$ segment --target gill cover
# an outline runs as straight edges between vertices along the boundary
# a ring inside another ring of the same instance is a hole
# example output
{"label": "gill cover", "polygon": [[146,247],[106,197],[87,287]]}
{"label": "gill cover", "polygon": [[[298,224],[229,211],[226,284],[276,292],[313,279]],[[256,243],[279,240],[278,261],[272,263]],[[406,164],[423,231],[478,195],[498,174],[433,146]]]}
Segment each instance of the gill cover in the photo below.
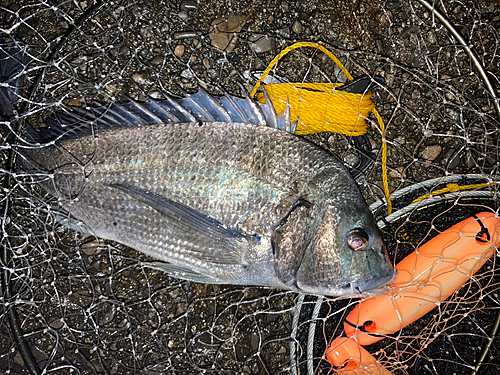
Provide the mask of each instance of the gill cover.
{"label": "gill cover", "polygon": [[281,219],[273,226],[271,234],[271,243],[275,262],[274,266],[276,274],[282,282],[293,289],[296,287],[296,275],[302,261],[307,245],[311,237],[311,229],[314,225],[314,217],[315,207],[310,203],[304,199],[298,198],[292,204],[288,204],[287,210]]}

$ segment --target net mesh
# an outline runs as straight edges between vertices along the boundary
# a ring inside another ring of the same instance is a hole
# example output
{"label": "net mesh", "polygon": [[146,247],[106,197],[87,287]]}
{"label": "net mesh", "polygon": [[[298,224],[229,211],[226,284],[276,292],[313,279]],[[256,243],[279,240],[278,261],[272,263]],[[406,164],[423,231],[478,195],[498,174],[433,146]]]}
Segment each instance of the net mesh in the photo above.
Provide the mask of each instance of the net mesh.
{"label": "net mesh", "polygon": [[[26,52],[20,59],[23,86],[15,88],[19,119],[41,127],[46,116],[78,106],[132,99],[162,98],[164,93],[181,94],[176,85],[191,93],[200,85],[217,94],[218,85],[239,96],[238,81],[250,89],[261,71],[278,52],[296,40],[320,42],[334,52],[353,75],[383,76],[385,83],[373,90],[373,100],[386,124],[388,178],[391,192],[405,191],[393,202],[396,214],[386,219],[380,152],[383,138],[375,118],[368,119],[368,137],[376,162],[357,180],[368,204],[383,200],[373,206],[394,263],[413,251],[416,245],[476,212],[498,210],[499,120],[489,91],[464,48],[428,9],[416,2],[359,0],[344,3],[315,0],[306,2],[196,1],[14,1],[0,3],[0,38]],[[143,264],[151,258],[126,247],[67,229],[58,218],[57,203],[36,184],[43,176],[22,174],[10,165],[12,139],[4,132],[0,149],[2,173],[2,303],[0,307],[0,372],[13,374],[44,373],[71,374],[281,374],[331,374],[335,371],[323,356],[329,341],[343,333],[343,321],[358,300],[334,299],[259,288],[197,284],[172,278]],[[367,349],[395,374],[500,374],[500,340],[495,330],[500,310],[498,263],[495,256],[463,287],[417,322]],[[439,1],[435,3],[476,52],[492,83],[498,85],[500,12],[497,1],[470,2]],[[287,82],[345,82],[345,76],[324,54],[312,49],[300,49],[282,58],[271,74]],[[355,164],[358,156],[347,136],[324,132],[304,137],[340,156],[348,164]],[[447,188],[447,193],[430,202],[411,205],[415,198]],[[474,189],[457,189],[448,184],[477,185]],[[23,147],[39,147],[25,142]]]}

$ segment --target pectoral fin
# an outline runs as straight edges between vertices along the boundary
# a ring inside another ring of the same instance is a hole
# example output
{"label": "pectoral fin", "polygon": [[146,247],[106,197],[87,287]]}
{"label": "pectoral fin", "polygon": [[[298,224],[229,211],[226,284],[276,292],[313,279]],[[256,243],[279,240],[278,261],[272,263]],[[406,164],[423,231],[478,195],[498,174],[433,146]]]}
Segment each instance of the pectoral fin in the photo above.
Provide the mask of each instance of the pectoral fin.
{"label": "pectoral fin", "polygon": [[250,246],[255,246],[259,241],[260,237],[245,234],[235,229],[226,226],[220,222],[186,205],[158,195],[152,192],[124,184],[110,184],[108,186],[119,190],[140,202],[149,206],[161,214],[171,234],[182,242],[180,251],[187,255],[203,261],[220,264],[237,264],[242,265],[246,263],[244,256]]}

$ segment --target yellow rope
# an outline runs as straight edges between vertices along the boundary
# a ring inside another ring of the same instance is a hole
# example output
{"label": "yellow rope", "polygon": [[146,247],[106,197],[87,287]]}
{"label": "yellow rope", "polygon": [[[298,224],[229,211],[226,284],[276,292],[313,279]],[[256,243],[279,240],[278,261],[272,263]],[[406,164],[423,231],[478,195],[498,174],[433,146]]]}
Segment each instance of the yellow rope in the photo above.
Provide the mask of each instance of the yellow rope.
{"label": "yellow rope", "polygon": [[293,50],[303,47],[310,47],[318,49],[324,53],[333,60],[342,71],[347,77],[352,82],[353,78],[337,57],[331,52],[323,46],[317,43],[307,42],[298,42],[286,48],[277,55],[270,63],[254,87],[250,95],[251,97],[255,96],[256,92],[260,87],[263,81],[267,76],[271,70],[281,58]]}
{"label": "yellow rope", "polygon": [[381,160],[382,168],[382,178],[384,190],[384,193],[386,197],[387,203],[387,211],[388,215],[392,215],[392,202],[388,183],[387,160],[387,143],[385,137],[385,133],[386,131],[384,122],[377,110],[374,108],[372,111],[376,118],[380,127],[382,138],[382,156]]}
{"label": "yellow rope", "polygon": [[436,196],[447,193],[452,192],[456,192],[464,190],[469,190],[480,189],[490,184],[488,183],[474,184],[461,186],[455,183],[451,184],[447,184],[446,188],[441,189],[433,191],[430,193],[417,198],[411,203],[414,203],[419,202],[426,199],[430,197]]}
{"label": "yellow rope", "polygon": [[[392,214],[392,204],[388,182],[387,171],[387,144],[385,138],[385,125],[374,104],[371,100],[371,92],[360,94],[347,93],[337,89],[341,88],[342,84],[324,83],[285,83],[281,84],[270,84],[265,86],[270,98],[277,113],[281,113],[288,102],[290,106],[291,122],[298,120],[296,134],[308,134],[327,131],[335,132],[351,136],[364,135],[367,131],[366,119],[371,111],[376,116],[382,135],[382,176],[384,191],[387,201],[388,215]],[[352,76],[336,56],[322,45],[310,42],[298,42],[286,48],[277,55],[270,63],[259,79],[251,92],[250,96],[254,97],[264,80],[279,60],[288,53],[298,48],[305,47],[310,47],[318,49],[332,59],[349,80],[353,80]],[[260,92],[256,97],[260,103],[265,103],[264,95]]]}
{"label": "yellow rope", "polygon": [[[365,120],[374,108],[370,92],[363,95],[343,92],[335,90],[336,85],[325,83],[284,83],[266,85],[265,87],[272,101],[277,113],[282,113],[288,101],[290,108],[291,121],[294,122],[298,119],[296,134],[308,134],[329,131],[354,136],[365,134],[368,130]],[[260,103],[265,103],[264,93],[259,93],[256,98]]]}

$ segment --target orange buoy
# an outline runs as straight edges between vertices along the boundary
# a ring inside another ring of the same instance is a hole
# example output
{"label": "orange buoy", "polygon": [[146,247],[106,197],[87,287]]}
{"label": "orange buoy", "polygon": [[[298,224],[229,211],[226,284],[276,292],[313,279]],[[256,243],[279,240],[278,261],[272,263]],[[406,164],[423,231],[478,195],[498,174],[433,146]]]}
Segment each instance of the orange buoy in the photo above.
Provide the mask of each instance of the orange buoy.
{"label": "orange buoy", "polygon": [[326,352],[327,360],[332,364],[338,368],[337,372],[341,374],[352,375],[370,374],[371,375],[393,375],[381,364],[365,349],[353,338],[339,337],[332,342]]}
{"label": "orange buoy", "polygon": [[396,266],[398,273],[387,295],[370,298],[359,303],[347,318],[344,327],[347,336],[355,339],[361,345],[370,345],[400,330],[426,314],[447,298],[466,282],[491,256],[500,244],[500,218],[489,212],[482,212],[453,226],[421,246]]}

